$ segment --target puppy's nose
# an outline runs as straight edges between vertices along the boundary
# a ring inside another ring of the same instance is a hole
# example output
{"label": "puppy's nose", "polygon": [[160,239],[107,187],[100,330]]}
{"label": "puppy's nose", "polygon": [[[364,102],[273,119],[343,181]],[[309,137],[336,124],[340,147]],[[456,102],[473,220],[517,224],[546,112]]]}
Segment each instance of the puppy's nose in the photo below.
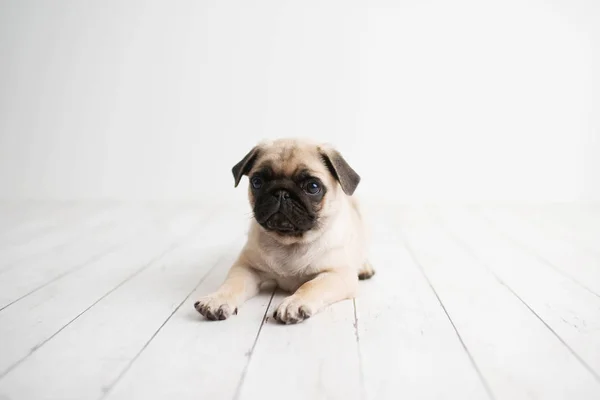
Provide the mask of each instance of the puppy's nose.
{"label": "puppy's nose", "polygon": [[273,192],[273,196],[279,199],[280,200],[287,200],[290,196],[288,191],[283,189],[279,190],[275,190],[277,191]]}

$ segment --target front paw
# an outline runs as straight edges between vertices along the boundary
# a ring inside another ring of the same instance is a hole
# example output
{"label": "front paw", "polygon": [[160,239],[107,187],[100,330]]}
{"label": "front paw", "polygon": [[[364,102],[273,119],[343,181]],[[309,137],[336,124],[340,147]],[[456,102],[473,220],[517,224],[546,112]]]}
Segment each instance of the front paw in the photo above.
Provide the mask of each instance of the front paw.
{"label": "front paw", "polygon": [[300,299],[290,296],[285,299],[277,308],[273,314],[273,316],[278,322],[286,324],[293,324],[301,322],[313,315],[314,311],[312,307],[311,307]]}
{"label": "front paw", "polygon": [[210,320],[224,320],[233,314],[237,314],[237,307],[228,302],[227,299],[217,295],[210,295],[212,296],[207,296],[200,299],[194,304],[195,309],[206,318]]}

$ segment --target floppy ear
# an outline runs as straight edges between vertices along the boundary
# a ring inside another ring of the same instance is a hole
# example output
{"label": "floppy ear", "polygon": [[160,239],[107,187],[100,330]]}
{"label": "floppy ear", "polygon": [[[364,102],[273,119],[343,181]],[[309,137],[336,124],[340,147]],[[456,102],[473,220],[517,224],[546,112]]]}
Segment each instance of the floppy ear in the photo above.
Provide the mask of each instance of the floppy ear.
{"label": "floppy ear", "polygon": [[360,181],[360,177],[350,166],[337,150],[330,148],[328,149],[324,148],[320,148],[321,155],[326,165],[333,176],[340,184],[343,191],[350,196],[354,193]]}
{"label": "floppy ear", "polygon": [[252,167],[259,153],[259,149],[256,145],[250,152],[246,154],[244,158],[235,165],[233,166],[232,171],[235,180],[234,187],[237,187],[243,175],[248,173]]}

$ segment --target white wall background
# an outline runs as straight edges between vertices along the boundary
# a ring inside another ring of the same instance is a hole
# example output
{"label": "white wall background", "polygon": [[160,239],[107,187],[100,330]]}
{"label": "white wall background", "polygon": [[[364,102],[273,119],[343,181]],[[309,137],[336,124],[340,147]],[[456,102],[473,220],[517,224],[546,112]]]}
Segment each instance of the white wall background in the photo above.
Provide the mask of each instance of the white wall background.
{"label": "white wall background", "polygon": [[363,177],[360,195],[403,201],[600,201],[600,1],[592,0],[425,1],[421,0],[375,1],[134,1],[130,0],[90,1],[2,0],[0,4],[0,198],[56,198],[189,199],[245,196],[245,190],[234,191],[230,169],[259,138],[304,135],[335,143]]}

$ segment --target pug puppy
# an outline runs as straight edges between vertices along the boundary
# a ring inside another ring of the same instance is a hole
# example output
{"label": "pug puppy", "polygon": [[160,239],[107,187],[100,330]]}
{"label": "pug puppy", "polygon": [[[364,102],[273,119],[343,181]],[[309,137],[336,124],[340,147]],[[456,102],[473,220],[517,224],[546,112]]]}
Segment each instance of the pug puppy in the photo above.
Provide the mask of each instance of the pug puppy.
{"label": "pug puppy", "polygon": [[361,179],[338,151],[331,146],[298,139],[280,139],[259,143],[232,168],[235,188],[245,174],[249,177],[248,198],[254,214],[246,244],[231,267],[225,280],[217,291],[198,300],[194,305],[196,310],[209,320],[223,320],[236,313],[244,302],[258,293],[261,284],[273,280],[279,288],[291,293],[276,309],[273,315],[277,321],[287,324],[299,323],[336,302],[356,297],[359,280],[371,278],[375,273],[367,259],[367,241],[363,217],[357,201],[353,195]]}

